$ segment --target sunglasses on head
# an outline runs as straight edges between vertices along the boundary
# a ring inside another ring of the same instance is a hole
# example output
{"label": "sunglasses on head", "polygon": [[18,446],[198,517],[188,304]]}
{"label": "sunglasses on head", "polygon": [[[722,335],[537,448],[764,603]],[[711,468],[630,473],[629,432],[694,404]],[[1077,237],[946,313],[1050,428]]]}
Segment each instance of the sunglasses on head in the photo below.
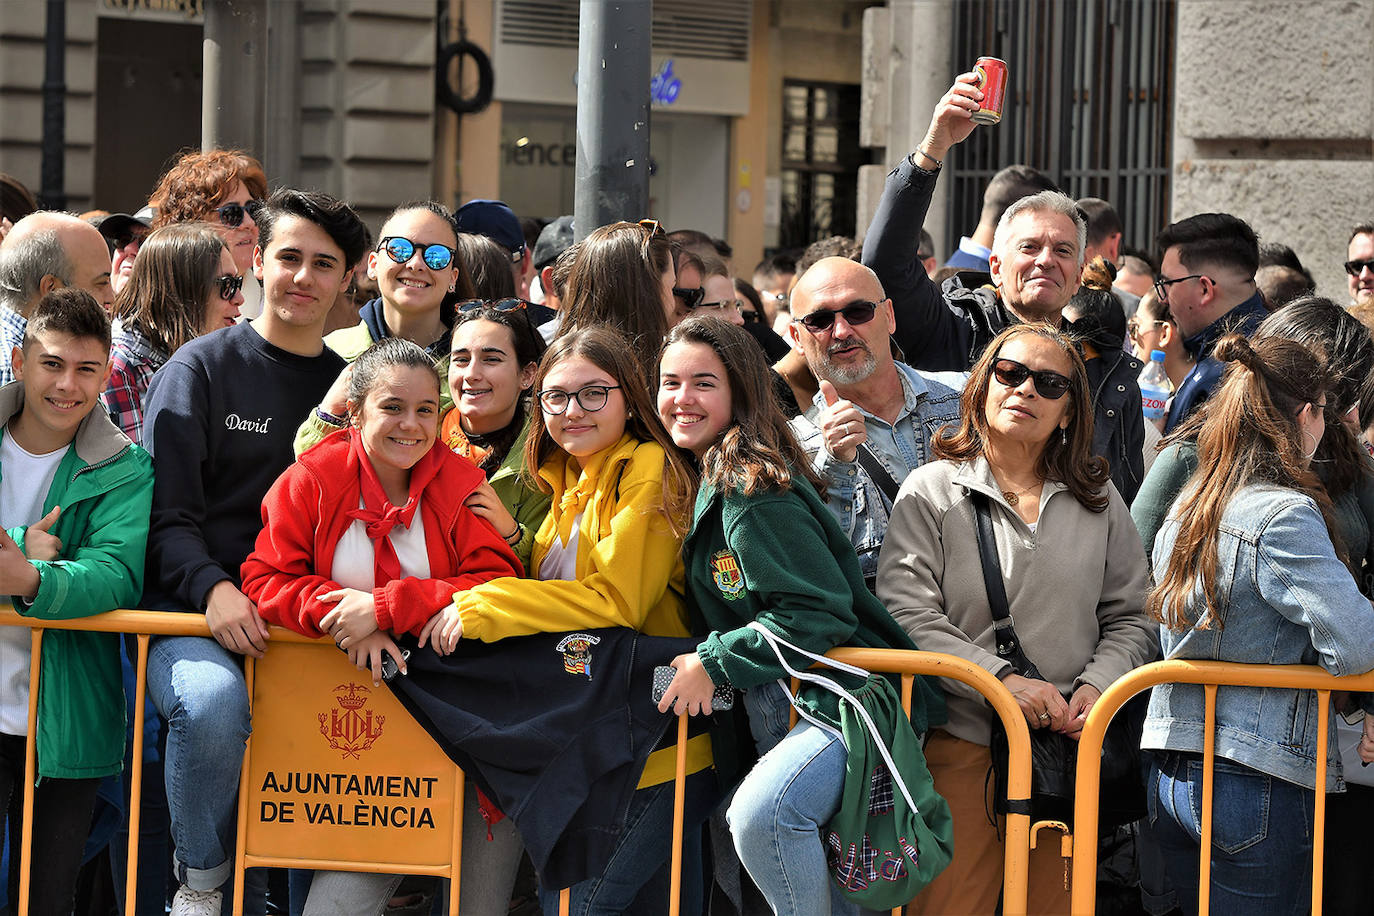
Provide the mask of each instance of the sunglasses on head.
{"label": "sunglasses on head", "polygon": [[1365,259],[1363,260],[1352,260],[1344,262],[1344,270],[1352,277],[1359,276],[1365,268],[1374,270],[1374,259]]}
{"label": "sunglasses on head", "polygon": [[451,265],[456,254],[455,250],[441,244],[435,243],[421,245],[407,238],[399,236],[383,237],[377,249],[385,252],[390,259],[399,264],[407,263],[412,259],[417,249],[421,251],[423,261],[431,270],[443,270]]}
{"label": "sunglasses on head", "polygon": [[457,313],[464,314],[483,308],[489,308],[495,311],[505,312],[526,309],[532,304],[526,300],[518,298],[505,298],[497,300],[471,299],[456,304]]}
{"label": "sunglasses on head", "polygon": [[1011,389],[1019,388],[1029,378],[1033,379],[1035,391],[1041,397],[1051,400],[1059,400],[1069,391],[1071,384],[1070,379],[1059,373],[1049,370],[1032,370],[1020,362],[1006,358],[998,358],[993,365],[993,374],[1000,384]]}
{"label": "sunglasses on head", "polygon": [[686,308],[690,310],[694,310],[702,305],[704,300],[705,292],[703,288],[685,288],[674,286],[672,290],[674,296],[682,300]]}
{"label": "sunglasses on head", "polygon": [[665,237],[666,233],[663,229],[660,221],[650,218],[638,220],[638,225],[642,228],[648,231],[650,238],[661,237]]}
{"label": "sunglasses on head", "polygon": [[251,200],[245,203],[231,202],[216,208],[216,212],[221,223],[227,227],[235,228],[241,225],[246,214],[251,217],[259,201]]}
{"label": "sunglasses on head", "polygon": [[215,281],[218,285],[219,296],[226,301],[231,301],[239,292],[242,288],[244,283],[244,277],[236,275],[224,275],[217,278]]}
{"label": "sunglasses on head", "polygon": [[879,303],[869,301],[858,301],[845,306],[840,309],[818,309],[802,317],[794,319],[814,334],[832,329],[837,316],[843,317],[846,323],[852,326],[866,324],[874,318]]}

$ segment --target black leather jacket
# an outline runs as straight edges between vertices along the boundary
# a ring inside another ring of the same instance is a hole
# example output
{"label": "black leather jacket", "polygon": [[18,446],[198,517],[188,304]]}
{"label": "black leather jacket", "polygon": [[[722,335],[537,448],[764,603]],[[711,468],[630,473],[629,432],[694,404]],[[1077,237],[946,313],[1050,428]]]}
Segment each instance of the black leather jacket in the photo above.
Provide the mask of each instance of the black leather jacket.
{"label": "black leather jacket", "polygon": [[[926,216],[938,174],[918,168],[906,156],[888,176],[885,189],[865,239],[862,262],[874,270],[893,304],[897,327],[893,335],[911,366],[928,371],[968,371],[992,338],[1019,319],[1007,310],[994,288],[984,286],[970,289],[956,275],[940,287],[930,280],[915,253],[919,233]],[[1129,506],[1143,478],[1144,419],[1137,377],[1143,364],[1120,350],[1087,361],[1094,413],[1094,453],[1108,459],[1112,481]]]}

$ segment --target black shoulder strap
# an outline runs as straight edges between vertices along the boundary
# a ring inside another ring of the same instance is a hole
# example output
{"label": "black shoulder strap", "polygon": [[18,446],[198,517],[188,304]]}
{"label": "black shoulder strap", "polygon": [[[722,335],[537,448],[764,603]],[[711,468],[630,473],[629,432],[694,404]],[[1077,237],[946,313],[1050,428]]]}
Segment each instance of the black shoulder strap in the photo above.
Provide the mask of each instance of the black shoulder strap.
{"label": "black shoulder strap", "polygon": [[998,656],[1010,662],[1015,672],[1025,677],[1043,679],[1035,665],[1025,655],[1019,644],[1005,591],[1002,569],[993,531],[988,495],[972,489],[969,495],[975,509],[977,537],[983,577],[994,625]]}
{"label": "black shoulder strap", "polygon": [[895,503],[900,485],[892,476],[880,459],[872,451],[866,443],[861,443],[857,449],[857,461],[869,477],[885,496],[889,505]]}

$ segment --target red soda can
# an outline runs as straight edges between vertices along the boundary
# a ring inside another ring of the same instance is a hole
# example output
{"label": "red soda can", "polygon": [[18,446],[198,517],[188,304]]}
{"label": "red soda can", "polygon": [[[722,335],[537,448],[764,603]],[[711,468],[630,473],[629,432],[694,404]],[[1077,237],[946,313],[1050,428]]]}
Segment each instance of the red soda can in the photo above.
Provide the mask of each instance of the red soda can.
{"label": "red soda can", "polygon": [[1000,122],[1004,110],[1008,72],[1006,61],[991,57],[979,57],[975,63],[974,71],[978,78],[975,85],[985,93],[980,109],[972,114],[972,118],[975,122],[983,124],[996,124]]}

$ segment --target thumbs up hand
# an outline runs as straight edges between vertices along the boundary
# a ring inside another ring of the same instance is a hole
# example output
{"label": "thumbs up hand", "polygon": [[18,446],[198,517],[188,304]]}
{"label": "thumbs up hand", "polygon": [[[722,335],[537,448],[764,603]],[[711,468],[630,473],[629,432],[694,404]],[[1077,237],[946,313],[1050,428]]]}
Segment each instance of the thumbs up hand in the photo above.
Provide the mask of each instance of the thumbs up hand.
{"label": "thumbs up hand", "polygon": [[25,535],[25,551],[29,560],[54,561],[60,557],[63,546],[61,539],[50,533],[51,526],[55,524],[61,513],[61,506],[56,506],[50,512],[37,522],[29,526]]}
{"label": "thumbs up hand", "polygon": [[5,530],[0,527],[0,594],[17,596],[30,599],[37,595],[40,583],[40,574]]}
{"label": "thumbs up hand", "polygon": [[828,453],[839,461],[852,462],[856,460],[858,447],[868,440],[863,416],[853,403],[840,397],[833,384],[827,380],[820,380],[819,389],[827,405],[816,417],[816,425],[822,430],[825,447]]}

